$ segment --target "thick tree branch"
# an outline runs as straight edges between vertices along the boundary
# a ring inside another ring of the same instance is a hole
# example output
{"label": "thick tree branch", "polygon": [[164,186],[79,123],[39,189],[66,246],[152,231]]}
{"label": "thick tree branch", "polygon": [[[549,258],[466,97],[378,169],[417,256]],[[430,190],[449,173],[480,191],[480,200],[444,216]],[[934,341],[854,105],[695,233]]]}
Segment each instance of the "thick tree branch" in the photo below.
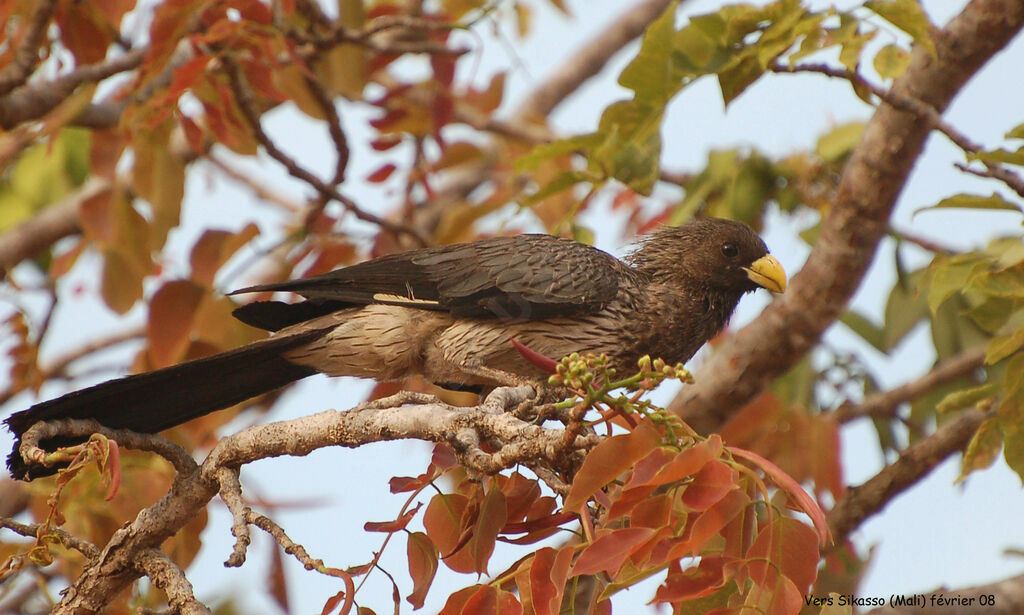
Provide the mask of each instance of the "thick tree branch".
{"label": "thick tree branch", "polygon": [[849,489],[827,516],[836,544],[840,544],[867,518],[882,509],[891,499],[928,474],[949,456],[963,449],[986,417],[986,413],[976,409],[971,409],[938,428],[934,434],[904,449],[897,460],[863,484]]}
{"label": "thick tree branch", "polygon": [[862,417],[892,418],[900,405],[923,395],[943,385],[970,374],[983,365],[985,354],[983,348],[965,352],[941,363],[921,378],[887,391],[869,395],[859,404],[843,404],[834,412],[833,417],[840,424]]}
{"label": "thick tree branch", "polygon": [[[789,290],[753,323],[725,342],[696,375],[696,385],[685,388],[670,406],[700,432],[713,431],[815,345],[825,329],[841,314],[875,255],[877,244],[887,231],[888,218],[933,126],[929,119],[883,102],[873,115],[842,174],[835,202],[823,223],[820,238],[802,270],[793,277]],[[938,56],[933,58],[923,47],[914,49],[907,72],[892,86],[895,95],[920,101],[941,112],[967,81],[1024,27],[1024,5],[1016,0],[975,0],[934,37]]]}
{"label": "thick tree branch", "polygon": [[[140,512],[134,521],[119,529],[69,589],[52,613],[59,615],[98,610],[143,573],[159,572],[173,591],[172,604],[195,613],[204,612],[175,574],[157,561],[140,570],[139,557],[158,548],[161,543],[185,526],[219,492],[224,494],[238,525],[254,524],[270,532],[284,546],[291,544],[276,525],[245,507],[234,473],[238,466],[259,459],[284,455],[302,456],[325,446],[355,447],[372,442],[411,438],[451,444],[467,469],[482,473],[493,473],[520,463],[550,470],[579,463],[583,454],[601,440],[597,435],[580,436],[567,444],[562,429],[547,429],[518,419],[510,412],[535,396],[532,387],[496,390],[481,406],[464,408],[447,405],[428,395],[406,392],[364,404],[345,412],[330,411],[289,421],[255,426],[221,440],[200,467],[181,448],[158,436],[106,429],[91,421],[58,421],[34,425],[24,436],[21,451],[26,458],[41,460],[41,451],[32,449],[39,440],[57,435],[82,436],[97,432],[117,441],[123,447],[150,450],[169,458],[178,472],[169,492],[156,504]],[[476,444],[485,441],[495,452],[486,452]],[[235,532],[242,542],[247,530]],[[238,559],[238,547],[231,558]]]}

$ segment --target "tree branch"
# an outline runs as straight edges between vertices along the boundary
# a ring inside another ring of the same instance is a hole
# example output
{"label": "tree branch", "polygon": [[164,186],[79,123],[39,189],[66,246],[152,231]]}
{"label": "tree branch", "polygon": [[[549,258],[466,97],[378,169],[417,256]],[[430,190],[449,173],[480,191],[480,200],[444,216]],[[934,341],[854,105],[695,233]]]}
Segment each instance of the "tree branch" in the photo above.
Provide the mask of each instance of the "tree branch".
{"label": "tree branch", "polygon": [[836,544],[840,544],[867,518],[882,509],[891,499],[928,474],[947,457],[964,448],[986,417],[986,413],[975,408],[963,412],[960,416],[941,426],[930,436],[904,449],[898,459],[863,484],[848,490],[845,495],[828,514],[827,518]]}
{"label": "tree branch", "polygon": [[74,192],[58,202],[42,210],[38,215],[23,222],[16,227],[0,235],[0,280],[4,279],[17,264],[49,247],[58,240],[81,232],[78,212],[82,203],[110,189],[109,180],[93,177]]}
{"label": "tree branch", "polygon": [[[498,389],[479,406],[466,408],[447,405],[428,395],[406,392],[360,405],[348,411],[328,411],[298,419],[255,426],[221,440],[199,467],[185,451],[159,436],[105,429],[92,421],[58,421],[36,424],[24,435],[21,452],[28,459],[42,460],[41,450],[33,448],[40,439],[56,436],[82,436],[97,432],[117,441],[122,447],[148,449],[169,458],[178,472],[169,492],[154,505],[141,511],[134,521],[119,529],[64,595],[52,614],[61,615],[98,610],[142,574],[156,571],[168,580],[174,606],[199,610],[202,605],[191,603],[191,589],[177,583],[174,573],[155,560],[152,567],[139,567],[138,559],[184,527],[220,491],[240,524],[254,524],[271,533],[286,549],[290,543],[276,525],[245,507],[234,473],[238,466],[255,460],[284,455],[302,456],[325,446],[356,447],[366,443],[411,438],[453,445],[463,464],[472,471],[489,474],[522,463],[551,469],[579,462],[585,452],[602,439],[595,435],[578,436],[566,446],[564,430],[544,428],[517,418],[510,412],[535,396],[531,386],[511,389]],[[475,445],[483,441],[495,449],[492,454]],[[317,561],[304,556],[303,564]],[[240,541],[247,532],[235,532]]]}
{"label": "tree branch", "polygon": [[[822,224],[822,232],[803,269],[793,277],[789,290],[753,323],[722,344],[698,372],[695,385],[686,387],[670,406],[701,433],[713,431],[815,345],[825,329],[841,314],[875,255],[878,242],[886,232],[891,211],[932,128],[932,121],[884,102],[873,115],[843,172],[832,209]],[[1024,27],[1024,6],[1016,0],[974,0],[935,37],[937,58],[918,46],[912,53],[910,67],[891,89],[895,95],[918,100],[941,112],[970,78]]]}
{"label": "tree branch", "polygon": [[608,24],[606,28],[559,66],[556,71],[522,101],[514,115],[517,122],[546,117],[563,101],[578,90],[583,83],[601,71],[610,59],[624,47],[643,34],[647,26],[663,13],[670,4],[670,0],[647,0],[631,6]]}
{"label": "tree branch", "polygon": [[983,365],[985,354],[984,349],[976,349],[961,354],[945,361],[920,378],[890,390],[867,396],[860,404],[842,404],[832,415],[836,422],[845,423],[857,418],[866,417],[890,418],[894,416],[898,407],[905,402],[915,399],[945,384],[971,374]]}
{"label": "tree branch", "polygon": [[25,83],[40,61],[39,50],[46,35],[49,24],[56,10],[57,0],[42,0],[37,3],[26,27],[24,35],[14,54],[13,61],[0,71],[0,96],[5,94]]}

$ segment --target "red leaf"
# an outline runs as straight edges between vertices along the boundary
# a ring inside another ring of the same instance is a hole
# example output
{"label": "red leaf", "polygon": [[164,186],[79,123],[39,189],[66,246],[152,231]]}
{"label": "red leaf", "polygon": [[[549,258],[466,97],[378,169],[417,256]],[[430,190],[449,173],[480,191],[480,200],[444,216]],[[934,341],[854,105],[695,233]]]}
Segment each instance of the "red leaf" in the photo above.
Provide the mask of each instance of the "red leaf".
{"label": "red leaf", "polygon": [[423,486],[423,474],[419,477],[392,477],[389,481],[390,492],[394,494],[396,493],[409,492],[414,491]]}
{"label": "red leaf", "polygon": [[569,493],[564,502],[564,510],[571,512],[576,511],[597,491],[619,476],[637,461],[650,453],[660,440],[660,434],[649,420],[644,420],[630,433],[612,437],[600,443],[587,455],[581,468],[574,478]]}
{"label": "red leaf", "polygon": [[523,609],[522,605],[516,597],[511,593],[507,591],[500,591],[498,595],[498,608],[497,615],[523,615]]}
{"label": "red leaf", "polygon": [[368,182],[375,183],[383,183],[396,169],[396,165],[391,163],[387,163],[376,170],[366,177]]}
{"label": "red leaf", "polygon": [[409,535],[407,546],[407,556],[410,574],[414,584],[413,592],[405,599],[412,604],[414,610],[422,607],[427,593],[432,583],[438,567],[438,550],[426,534],[420,532],[416,532]]}
{"label": "red leaf", "polygon": [[698,511],[705,510],[721,499],[728,492],[738,488],[738,472],[721,461],[714,460],[706,464],[693,478],[693,482],[688,485],[682,496],[682,502],[691,509]]}
{"label": "red leaf", "polygon": [[401,135],[383,135],[370,142],[371,147],[376,151],[387,151],[399,145],[402,141]]}
{"label": "red leaf", "polygon": [[431,460],[431,465],[437,468],[438,471],[444,471],[456,466],[458,461],[453,450],[448,445],[441,443],[436,443],[433,449]]}
{"label": "red leaf", "polygon": [[747,461],[757,466],[793,499],[801,511],[810,517],[818,533],[819,544],[823,546],[833,540],[824,513],[817,504],[795,480],[770,461],[752,452],[732,447],[727,447],[733,456]]}
{"label": "red leaf", "polygon": [[[508,526],[524,519],[529,512],[533,504],[541,495],[541,491],[537,481],[526,477],[518,472],[513,473],[501,483],[501,490],[505,494],[507,507],[506,524],[502,531],[507,532]],[[499,475],[496,479],[505,477]]]}
{"label": "red leaf", "polygon": [[634,527],[646,527],[656,529],[668,525],[670,520],[671,506],[672,502],[668,495],[662,494],[646,498],[640,501],[632,510],[630,514],[630,524]]}
{"label": "red leaf", "polygon": [[606,572],[614,577],[618,572],[627,557],[655,534],[655,530],[648,528],[622,528],[606,534],[584,549],[573,568],[572,576],[587,575],[602,572]]}

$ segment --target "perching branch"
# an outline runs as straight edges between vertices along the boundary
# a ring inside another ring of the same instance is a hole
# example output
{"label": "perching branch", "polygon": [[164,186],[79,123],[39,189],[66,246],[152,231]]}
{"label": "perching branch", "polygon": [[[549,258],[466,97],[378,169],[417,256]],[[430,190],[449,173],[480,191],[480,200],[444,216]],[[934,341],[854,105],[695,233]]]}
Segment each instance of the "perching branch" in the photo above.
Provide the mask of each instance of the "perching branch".
{"label": "perching branch", "polygon": [[[478,407],[462,408],[442,403],[432,396],[406,392],[360,405],[348,411],[329,411],[289,421],[254,426],[221,440],[199,467],[185,451],[159,436],[106,429],[91,421],[59,421],[37,424],[24,435],[21,453],[28,459],[41,460],[43,451],[33,448],[40,439],[56,436],[84,436],[97,431],[118,442],[121,447],[150,450],[168,458],[178,471],[169,493],[117,532],[72,585],[52,613],[59,615],[98,610],[141,575],[159,574],[173,595],[172,606],[204,613],[175,573],[155,558],[143,567],[137,562],[186,525],[219,492],[224,496],[235,521],[232,528],[239,542],[229,561],[240,563],[248,540],[247,523],[256,525],[271,533],[279,543],[301,555],[274,522],[250,510],[243,502],[236,468],[255,460],[284,455],[301,456],[328,445],[354,447],[373,442],[410,438],[450,444],[466,468],[486,475],[520,463],[548,469],[550,475],[557,475],[557,468],[577,461],[601,439],[592,435],[578,437],[566,448],[562,429],[549,429],[518,419],[510,412],[535,395],[531,386],[512,389],[498,389]],[[490,453],[476,446],[481,441],[497,449]],[[299,560],[307,565],[319,562],[305,556]]]}
{"label": "perching branch", "polygon": [[[874,113],[843,171],[833,206],[823,222],[821,234],[803,269],[793,277],[789,289],[754,322],[723,343],[696,375],[696,384],[685,388],[670,406],[702,434],[714,431],[814,346],[825,329],[839,317],[873,259],[878,243],[888,230],[888,218],[934,124],[928,119],[884,101]],[[941,113],[969,79],[1024,27],[1024,5],[1014,0],[975,0],[934,37],[937,55],[934,59],[923,47],[914,49],[907,72],[894,83],[892,91],[895,96],[917,100]]]}
{"label": "perching branch", "polygon": [[25,83],[40,61],[39,50],[45,38],[49,24],[55,12],[58,3],[57,0],[41,0],[36,4],[20,42],[15,51],[13,61],[0,71],[0,95],[4,95]]}

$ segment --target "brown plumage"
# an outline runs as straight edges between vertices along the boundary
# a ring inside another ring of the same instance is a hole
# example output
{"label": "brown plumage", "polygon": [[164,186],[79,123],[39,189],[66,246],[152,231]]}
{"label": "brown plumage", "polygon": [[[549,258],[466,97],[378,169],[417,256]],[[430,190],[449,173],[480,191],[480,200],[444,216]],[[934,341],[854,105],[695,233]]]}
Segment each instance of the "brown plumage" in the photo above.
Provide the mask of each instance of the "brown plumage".
{"label": "brown plumage", "polygon": [[[91,418],[108,427],[154,433],[316,373],[370,377],[384,381],[418,375],[445,387],[479,389],[515,381],[543,381],[548,375],[525,358],[510,340],[556,360],[572,352],[606,353],[621,370],[635,369],[637,359],[646,354],[674,363],[685,361],[724,327],[742,295],[761,286],[780,293],[785,288],[785,273],[750,227],[737,222],[709,219],[655,231],[624,261],[581,243],[545,235],[502,237],[390,255],[315,277],[247,288],[232,294],[281,290],[305,297],[298,303],[268,301],[246,304],[234,312],[245,323],[275,332],[270,338],[227,352],[156,371],[102,383],[17,412],[5,421],[19,439],[7,462],[15,478],[29,479],[54,472],[52,468],[27,465],[17,450],[22,434],[36,421],[66,418]],[[48,448],[69,443],[65,440],[42,443]]]}

